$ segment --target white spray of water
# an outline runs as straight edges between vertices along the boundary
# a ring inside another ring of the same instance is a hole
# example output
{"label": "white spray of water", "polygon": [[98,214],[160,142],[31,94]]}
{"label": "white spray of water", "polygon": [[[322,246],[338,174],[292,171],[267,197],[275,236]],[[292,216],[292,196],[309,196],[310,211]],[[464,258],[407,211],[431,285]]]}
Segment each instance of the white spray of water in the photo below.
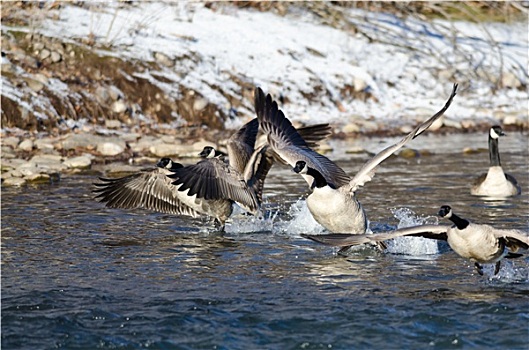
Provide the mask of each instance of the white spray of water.
{"label": "white spray of water", "polygon": [[267,231],[272,232],[277,215],[277,213],[269,213],[266,215],[257,215],[257,216],[245,214],[243,210],[239,206],[234,206],[234,211],[230,218],[227,222],[225,228],[225,232],[230,233],[235,233],[237,234],[242,233],[263,232]]}
{"label": "white spray of water", "polygon": [[287,221],[278,220],[277,224],[274,228],[274,233],[280,233],[294,236],[298,236],[300,233],[321,234],[326,230],[317,222],[316,222],[309,210],[304,199],[300,199],[292,204],[287,214],[291,219]]}
{"label": "white spray of water", "polygon": [[[398,237],[387,242],[387,251],[394,254],[417,255],[424,255],[439,254],[439,245],[437,240],[430,239],[419,237]],[[426,224],[431,225],[439,224],[436,216],[418,217],[413,211],[408,208],[400,208],[398,209],[392,209],[391,212],[399,221],[397,229]]]}

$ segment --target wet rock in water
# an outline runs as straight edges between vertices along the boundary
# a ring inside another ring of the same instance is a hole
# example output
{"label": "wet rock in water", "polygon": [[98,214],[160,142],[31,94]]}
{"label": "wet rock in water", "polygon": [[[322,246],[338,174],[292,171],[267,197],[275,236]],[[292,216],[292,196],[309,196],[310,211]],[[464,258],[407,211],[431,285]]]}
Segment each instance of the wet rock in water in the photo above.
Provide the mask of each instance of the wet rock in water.
{"label": "wet rock in water", "polygon": [[24,181],[25,179],[27,183],[35,184],[48,183],[50,182],[50,175],[46,173],[35,173],[37,174],[32,174],[25,177],[24,176]]}
{"label": "wet rock in water", "polygon": [[80,156],[79,156],[67,159],[63,163],[66,167],[74,169],[85,169],[90,168],[92,161],[91,157],[84,155]]}
{"label": "wet rock in water", "polygon": [[59,155],[45,154],[36,155],[30,159],[28,168],[31,168],[32,163],[35,167],[37,172],[47,173],[58,172],[62,171],[66,169],[66,167],[63,163],[63,157]]}
{"label": "wet rock in water", "polygon": [[24,185],[26,184],[26,180],[20,177],[11,177],[3,180],[2,185],[5,186],[19,187]]}
{"label": "wet rock in water", "polygon": [[421,156],[421,153],[417,150],[412,149],[408,148],[403,148],[398,154],[400,157],[408,159],[417,158]]}
{"label": "wet rock in water", "polygon": [[[21,165],[27,163],[27,161],[18,158],[4,159],[4,157],[2,157],[1,168],[2,171],[12,171],[17,168]],[[21,174],[18,176],[22,176]]]}
{"label": "wet rock in water", "polygon": [[22,151],[29,151],[33,150],[34,146],[34,142],[30,139],[25,139],[27,140],[23,140],[18,146],[18,150],[19,149]]}
{"label": "wet rock in water", "polygon": [[96,151],[102,155],[103,156],[115,156],[120,154],[124,152],[126,147],[126,145],[124,141],[118,140],[110,141],[112,140],[107,140],[97,144]]}

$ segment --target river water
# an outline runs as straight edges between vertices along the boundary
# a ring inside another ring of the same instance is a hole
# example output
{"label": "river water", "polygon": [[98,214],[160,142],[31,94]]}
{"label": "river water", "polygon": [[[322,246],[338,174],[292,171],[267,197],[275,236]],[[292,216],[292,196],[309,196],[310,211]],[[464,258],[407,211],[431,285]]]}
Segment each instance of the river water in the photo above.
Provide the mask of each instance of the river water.
{"label": "river water", "polygon": [[[303,200],[308,190],[304,182],[288,169],[275,165],[265,186],[267,217],[261,220],[247,216],[235,216],[224,234],[213,232],[211,221],[141,211],[110,210],[92,199],[91,188],[95,175],[64,176],[59,183],[35,187],[2,189],[2,349],[98,348],[151,349],[332,349],[373,348],[380,349],[423,348],[527,349],[529,338],[529,258],[505,261],[498,276],[492,276],[492,267],[486,265],[485,276],[477,275],[471,263],[458,257],[446,245],[420,238],[404,239],[390,243],[389,252],[381,253],[364,246],[346,257],[337,255],[335,249],[300,238],[301,232],[318,233],[323,231],[310,217]],[[373,232],[404,225],[437,222],[436,213],[441,205],[450,204],[463,218],[504,228],[529,229],[528,134],[512,133],[499,141],[503,167],[518,179],[524,194],[502,201],[489,201],[469,195],[470,182],[488,168],[487,139],[481,134],[434,136],[425,134],[410,145],[424,154],[416,158],[391,157],[382,165],[374,178],[357,195],[366,209]],[[349,154],[344,151],[360,145],[375,153],[395,139],[372,139],[330,142],[335,150],[330,155],[351,175],[371,156],[366,153]],[[464,147],[484,148],[479,152],[463,154]]]}

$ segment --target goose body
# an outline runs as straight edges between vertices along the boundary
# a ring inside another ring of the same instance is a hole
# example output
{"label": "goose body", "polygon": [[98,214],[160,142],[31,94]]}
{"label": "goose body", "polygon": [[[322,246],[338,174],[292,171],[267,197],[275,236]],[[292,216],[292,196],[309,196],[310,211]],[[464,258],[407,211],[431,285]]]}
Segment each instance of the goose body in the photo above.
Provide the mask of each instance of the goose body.
{"label": "goose body", "polygon": [[493,126],[489,131],[489,150],[490,166],[488,172],[477,178],[471,188],[471,195],[484,196],[496,198],[506,197],[518,195],[521,193],[521,189],[514,177],[508,174],[504,173],[500,160],[498,142],[498,138],[505,135],[500,126]]}
{"label": "goose body", "polygon": [[456,92],[457,84],[455,84],[450,98],[439,112],[417,127],[399,142],[383,150],[365,164],[353,178],[349,177],[339,166],[324,156],[311,149],[272,99],[270,95],[264,96],[264,92],[260,89],[256,89],[255,107],[261,127],[268,137],[268,143],[275,153],[293,167],[294,172],[299,173],[307,182],[312,191],[307,198],[307,206],[315,220],[331,232],[352,233],[364,234],[367,229],[367,220],[365,212],[362,206],[355,196],[355,191],[373,178],[376,167],[396,151],[423,132],[448,109]]}
{"label": "goose body", "polygon": [[352,234],[308,235],[302,234],[303,237],[328,245],[343,247],[347,247],[367,243],[374,243],[405,236],[414,236],[447,241],[450,247],[460,256],[473,262],[479,274],[483,275],[482,264],[495,264],[495,275],[499,272],[501,259],[506,258],[516,258],[523,255],[516,253],[519,249],[529,249],[529,236],[525,233],[515,230],[507,230],[497,229],[489,225],[473,223],[454,214],[450,206],[445,206],[440,207],[439,216],[447,218],[453,222],[453,226],[441,225],[424,225],[406,228],[388,232],[356,235]]}

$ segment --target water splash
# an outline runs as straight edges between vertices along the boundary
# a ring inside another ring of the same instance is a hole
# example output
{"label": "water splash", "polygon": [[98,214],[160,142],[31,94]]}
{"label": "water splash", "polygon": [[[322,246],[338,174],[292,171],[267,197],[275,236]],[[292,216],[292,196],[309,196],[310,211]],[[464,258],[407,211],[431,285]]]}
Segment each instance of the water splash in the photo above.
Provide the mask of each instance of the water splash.
{"label": "water splash", "polygon": [[526,265],[522,266],[518,261],[504,259],[501,263],[501,268],[497,275],[494,275],[494,264],[483,264],[483,270],[484,276],[486,276],[489,282],[493,284],[496,283],[525,283],[529,282],[529,271]]}
{"label": "water splash", "polygon": [[277,224],[274,228],[274,233],[280,233],[290,235],[297,236],[301,233],[322,234],[325,230],[313,217],[308,208],[304,199],[299,199],[290,206],[288,213],[289,220],[278,220]]}
{"label": "water splash", "polygon": [[[414,256],[419,255],[431,255],[440,253],[439,241],[420,237],[399,237],[387,242],[387,252],[395,254],[401,254]],[[410,208],[393,208],[391,212],[399,222],[397,229],[420,225],[434,225],[438,224],[438,220],[436,216],[419,217]]]}
{"label": "water splash", "polygon": [[225,233],[233,233],[237,234],[241,233],[264,232],[273,232],[274,223],[277,217],[278,213],[277,211],[268,211],[261,215],[248,215],[239,206],[234,206],[234,210],[230,218],[227,222],[225,228]]}

